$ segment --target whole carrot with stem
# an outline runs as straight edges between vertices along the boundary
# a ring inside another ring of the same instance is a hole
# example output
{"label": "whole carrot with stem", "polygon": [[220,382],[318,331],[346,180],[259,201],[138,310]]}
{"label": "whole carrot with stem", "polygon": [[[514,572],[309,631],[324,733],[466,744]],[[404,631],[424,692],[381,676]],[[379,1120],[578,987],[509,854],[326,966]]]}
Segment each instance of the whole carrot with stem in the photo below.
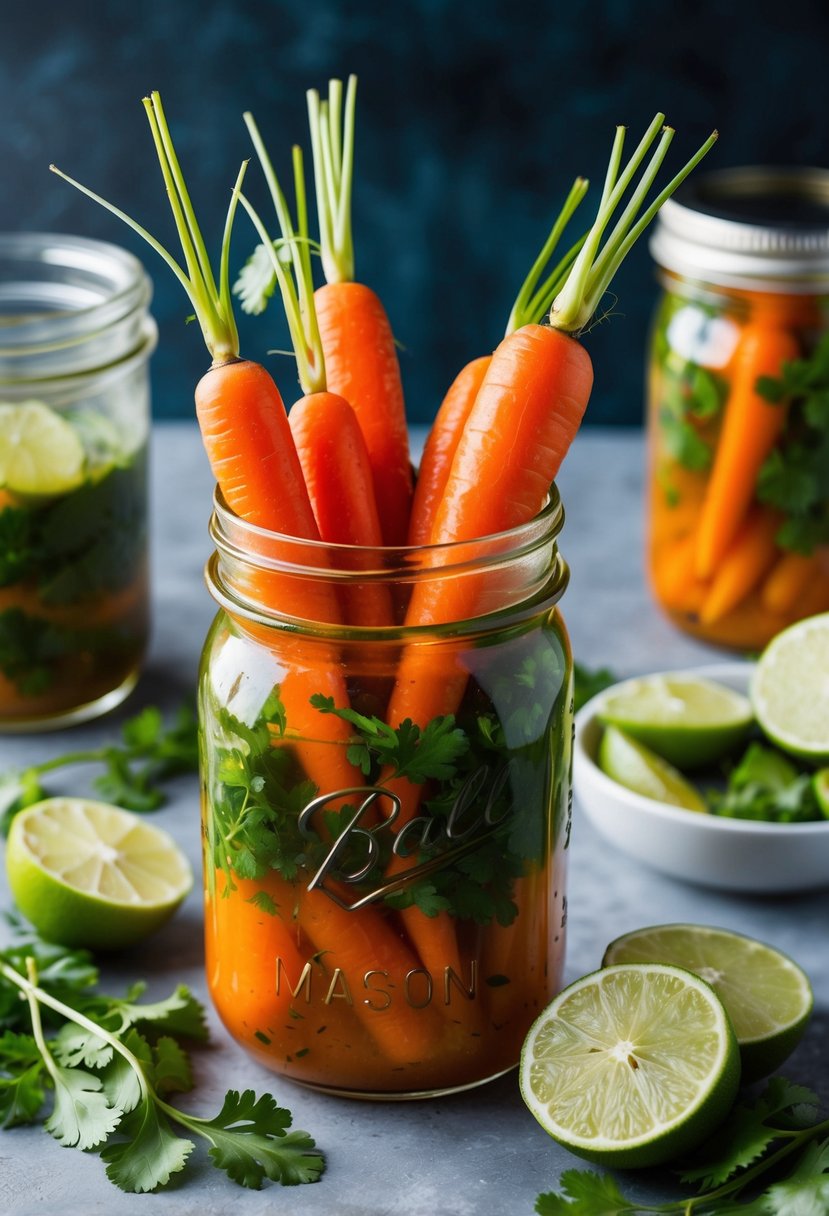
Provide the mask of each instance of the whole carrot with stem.
{"label": "whole carrot with stem", "polygon": [[[213,363],[195,389],[196,411],[206,452],[223,497],[236,514],[254,526],[319,543],[319,535],[281,395],[265,367],[240,358],[229,277],[230,237],[246,165],[241,168],[230,201],[222,240],[218,277],[214,273],[177,156],[159,93],[155,92],[143,101],[181,246],[183,267],[151,234],[127,214],[52,166],[53,170],[133,229],[162,257],[189,297]],[[345,682],[333,647],[318,646],[299,658],[280,686],[282,699],[293,710],[294,726],[300,738],[293,745],[310,779],[321,789],[347,788],[355,783],[355,771],[345,758],[349,728],[332,717],[321,723],[310,707],[310,696],[324,689],[342,707],[349,705]],[[302,580],[260,569],[242,579],[244,594],[291,618],[337,623],[341,618],[339,602],[332,587],[324,579]]]}
{"label": "whole carrot with stem", "polygon": [[327,102],[321,102],[315,89],[307,93],[323,269],[327,283],[314,293],[329,389],[343,396],[354,408],[367,446],[385,545],[398,546],[406,543],[412,494],[412,479],[403,391],[394,337],[384,308],[375,291],[355,279],[351,215],[351,191],[353,171],[356,76],[348,79],[344,102],[341,81],[331,80]]}
{"label": "whole carrot with stem", "polygon": [[[384,544],[367,448],[354,409],[341,395],[328,391],[326,366],[317,319],[311,267],[302,149],[294,147],[292,155],[294,178],[296,219],[291,214],[283,191],[252,115],[247,112],[245,119],[272,196],[282,241],[272,241],[262,221],[244,197],[242,201],[254,223],[278,285],[297,361],[298,377],[304,395],[290,409],[289,424],[321,540],[339,545],[375,550]],[[392,624],[391,598],[386,586],[372,583],[345,586],[342,595],[346,622],[356,625],[378,627]],[[288,263],[283,266],[276,248],[278,244],[291,252]]]}
{"label": "whole carrot with stem", "polygon": [[[657,114],[627,164],[621,167],[625,130],[617,130],[596,218],[554,299],[547,325],[526,324],[507,336],[496,349],[457,447],[446,487],[435,517],[430,541],[437,544],[475,539],[528,522],[539,512],[580,424],[593,384],[591,359],[575,336],[586,327],[622,261],[664,202],[714,144],[715,132],[649,205],[644,204],[674,133],[663,126],[664,115]],[[454,712],[463,693],[467,676],[452,653],[412,644],[404,651],[386,718],[395,727],[408,718],[422,727],[437,714]],[[406,620],[412,627],[472,618],[483,589],[478,579],[430,579],[415,587]],[[405,925],[424,962],[435,953],[435,922],[412,915]],[[417,786],[392,782],[401,802],[400,823],[414,816],[421,792]],[[625,205],[621,206],[639,168],[658,136],[657,145]],[[623,207],[614,227],[605,235],[618,208]]]}

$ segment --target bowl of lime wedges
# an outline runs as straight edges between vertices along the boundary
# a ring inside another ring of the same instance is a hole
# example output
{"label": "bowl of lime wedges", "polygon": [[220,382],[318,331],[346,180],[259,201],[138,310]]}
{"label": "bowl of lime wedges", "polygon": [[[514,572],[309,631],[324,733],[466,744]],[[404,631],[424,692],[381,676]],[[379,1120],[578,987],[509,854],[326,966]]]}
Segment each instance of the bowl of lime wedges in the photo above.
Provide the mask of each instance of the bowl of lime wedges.
{"label": "bowl of lime wedges", "polygon": [[829,618],[829,614],[801,622],[776,637],[757,663],[731,662],[689,670],[657,673],[623,681],[596,695],[577,713],[574,754],[574,788],[578,805],[609,844],[621,853],[671,876],[710,887],[747,892],[781,893],[829,887]]}

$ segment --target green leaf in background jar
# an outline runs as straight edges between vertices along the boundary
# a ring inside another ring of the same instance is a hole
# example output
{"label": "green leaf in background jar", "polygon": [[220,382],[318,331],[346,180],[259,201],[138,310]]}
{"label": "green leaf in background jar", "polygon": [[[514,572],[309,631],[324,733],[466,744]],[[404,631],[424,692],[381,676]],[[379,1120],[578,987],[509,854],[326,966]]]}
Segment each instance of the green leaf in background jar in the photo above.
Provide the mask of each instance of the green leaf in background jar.
{"label": "green leaf in background jar", "polygon": [[666,454],[683,467],[692,471],[705,471],[710,467],[712,459],[712,450],[690,422],[676,416],[669,410],[663,410],[660,415],[660,420]]}

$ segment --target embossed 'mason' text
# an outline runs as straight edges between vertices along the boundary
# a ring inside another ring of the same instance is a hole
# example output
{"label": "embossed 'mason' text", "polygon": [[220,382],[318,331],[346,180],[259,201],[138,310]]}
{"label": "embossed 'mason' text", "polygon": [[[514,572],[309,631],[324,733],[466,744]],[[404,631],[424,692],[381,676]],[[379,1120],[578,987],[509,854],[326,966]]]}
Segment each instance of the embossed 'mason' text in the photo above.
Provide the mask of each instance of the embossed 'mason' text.
{"label": "embossed 'mason' text", "polygon": [[339,966],[325,971],[318,962],[308,960],[298,976],[291,976],[283,959],[277,955],[275,962],[275,984],[277,997],[289,992],[293,999],[309,1005],[318,1002],[327,1006],[339,1001],[351,1006],[358,1003],[378,1012],[388,1009],[394,1002],[401,1000],[413,1009],[423,1009],[434,1003],[449,1006],[455,1001],[474,1001],[478,993],[477,960],[471,960],[468,978],[460,976],[452,966],[444,967],[442,976],[437,978],[424,968],[414,968],[396,978],[386,969],[372,968],[359,975],[350,977]]}

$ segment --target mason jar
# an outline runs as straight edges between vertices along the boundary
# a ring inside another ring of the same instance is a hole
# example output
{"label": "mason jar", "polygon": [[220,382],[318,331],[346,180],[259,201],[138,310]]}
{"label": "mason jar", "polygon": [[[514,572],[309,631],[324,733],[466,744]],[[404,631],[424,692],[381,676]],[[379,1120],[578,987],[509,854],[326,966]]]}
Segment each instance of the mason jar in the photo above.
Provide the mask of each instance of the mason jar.
{"label": "mason jar", "polygon": [[648,570],[654,597],[675,624],[702,640],[752,652],[795,620],[829,609],[829,231],[829,170],[742,168],[693,177],[662,209],[650,244],[662,286],[651,339],[648,372]]}
{"label": "mason jar", "polygon": [[138,259],[114,245],[73,236],[17,233],[0,235],[0,731],[44,729],[90,718],[117,705],[135,684],[148,637],[147,462],[150,410],[148,361],[156,343],[156,328],[148,312],[152,286]]}
{"label": "mason jar", "polygon": [[[540,515],[527,526],[474,542],[398,550],[371,550],[291,539],[243,522],[217,497],[210,527],[216,550],[207,567],[207,585],[220,607],[204,648],[199,685],[202,778],[207,983],[226,1029],[261,1063],[299,1083],[356,1098],[413,1098],[465,1089],[512,1069],[531,1023],[560,987],[565,943],[565,857],[570,831],[572,659],[558,604],[569,575],[556,545],[564,514],[556,493]],[[342,623],[355,594],[382,587],[403,614],[408,597],[431,582],[449,579],[463,589],[470,617],[431,625],[354,626]],[[407,721],[386,720],[396,681],[410,680],[408,704],[420,706]]]}

